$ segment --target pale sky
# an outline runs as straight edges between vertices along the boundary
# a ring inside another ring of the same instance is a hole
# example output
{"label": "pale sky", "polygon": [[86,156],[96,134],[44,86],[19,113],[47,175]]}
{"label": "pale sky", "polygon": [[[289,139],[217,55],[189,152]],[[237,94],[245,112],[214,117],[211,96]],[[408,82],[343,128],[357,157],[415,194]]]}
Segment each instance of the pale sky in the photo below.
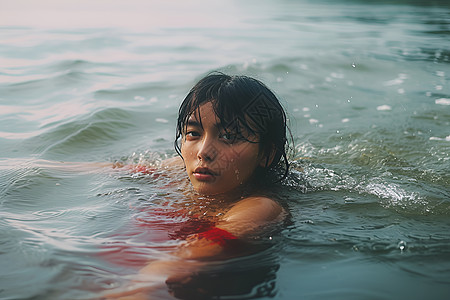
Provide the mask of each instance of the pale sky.
{"label": "pale sky", "polygon": [[139,29],[153,27],[206,27],[228,27],[236,22],[236,13],[233,1],[180,0],[59,0],[0,0],[0,26],[24,26],[50,28],[81,28],[114,27]]}

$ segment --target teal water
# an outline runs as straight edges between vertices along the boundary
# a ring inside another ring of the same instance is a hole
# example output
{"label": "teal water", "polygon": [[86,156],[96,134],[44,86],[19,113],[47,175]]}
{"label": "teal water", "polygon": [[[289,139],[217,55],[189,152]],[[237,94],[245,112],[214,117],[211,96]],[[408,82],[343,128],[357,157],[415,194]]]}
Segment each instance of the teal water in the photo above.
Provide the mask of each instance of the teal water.
{"label": "teal water", "polygon": [[120,286],[129,278],[131,271],[126,268],[109,265],[100,257],[108,251],[101,247],[109,243],[127,244],[139,248],[141,256],[157,259],[165,246],[144,242],[138,236],[123,242],[114,236],[133,219],[139,219],[140,211],[157,207],[161,201],[182,197],[176,188],[167,186],[173,179],[157,179],[114,172],[49,167],[41,161],[98,162],[120,160],[154,162],[176,155],[172,147],[178,106],[191,86],[202,76],[214,70],[257,77],[274,90],[287,110],[294,139],[293,173],[302,176],[302,180],[290,179],[280,194],[287,201],[293,222],[272,238],[273,246],[261,252],[221,264],[209,271],[224,282],[217,294],[226,296],[235,276],[245,283],[232,299],[448,299],[450,292],[450,51],[450,7],[447,1],[235,1],[151,2],[135,0],[122,3],[102,1],[35,2],[23,1],[0,3],[0,299],[93,299],[101,291]]}

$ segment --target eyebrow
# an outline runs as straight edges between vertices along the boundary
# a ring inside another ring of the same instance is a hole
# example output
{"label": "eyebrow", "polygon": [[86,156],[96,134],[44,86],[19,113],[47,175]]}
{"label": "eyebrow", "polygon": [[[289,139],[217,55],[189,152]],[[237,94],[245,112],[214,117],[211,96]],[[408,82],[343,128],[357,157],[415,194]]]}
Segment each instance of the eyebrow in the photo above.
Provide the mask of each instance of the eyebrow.
{"label": "eyebrow", "polygon": [[[187,127],[186,128],[190,126],[194,127],[198,127],[203,129],[203,126],[199,121],[195,120],[188,120],[185,127]],[[215,127],[219,130],[223,130],[221,129],[227,130],[227,128],[221,125],[223,123],[215,123],[214,126]]]}
{"label": "eyebrow", "polygon": [[[196,119],[198,118],[194,117],[193,119],[192,115],[187,121],[185,127],[191,126],[195,127],[199,127],[203,128],[203,126],[201,122]],[[215,127],[220,129],[221,128],[225,128],[225,127],[221,125],[223,124],[219,122],[214,124]]]}
{"label": "eyebrow", "polygon": [[193,120],[189,119],[186,124],[186,128],[188,126],[198,127],[202,127],[201,123],[196,120]]}

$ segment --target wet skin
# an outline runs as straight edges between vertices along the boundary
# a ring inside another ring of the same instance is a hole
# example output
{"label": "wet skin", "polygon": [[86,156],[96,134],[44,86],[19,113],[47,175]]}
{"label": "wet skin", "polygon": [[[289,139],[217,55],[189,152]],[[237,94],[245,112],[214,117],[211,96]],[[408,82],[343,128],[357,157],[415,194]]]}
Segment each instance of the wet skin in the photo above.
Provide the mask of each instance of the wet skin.
{"label": "wet skin", "polygon": [[207,102],[199,107],[190,117],[182,139],[181,152],[188,176],[195,190],[201,194],[212,195],[227,193],[234,190],[244,184],[248,182],[258,165],[262,165],[265,161],[259,153],[259,149],[258,138],[254,136],[246,137],[248,141],[233,133],[228,133],[221,128],[221,125],[214,112],[212,102]]}

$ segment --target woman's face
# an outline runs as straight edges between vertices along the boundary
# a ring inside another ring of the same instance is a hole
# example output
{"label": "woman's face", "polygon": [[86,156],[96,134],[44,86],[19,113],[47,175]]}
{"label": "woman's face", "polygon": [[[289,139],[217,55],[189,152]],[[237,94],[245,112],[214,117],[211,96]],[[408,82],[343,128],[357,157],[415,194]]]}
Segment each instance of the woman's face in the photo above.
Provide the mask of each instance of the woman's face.
{"label": "woman's face", "polygon": [[257,137],[245,137],[249,140],[242,139],[232,133],[228,133],[223,130],[219,120],[215,114],[211,102],[206,102],[199,107],[189,118],[182,136],[181,152],[190,181],[196,191],[205,195],[209,195],[220,194],[230,192],[248,181],[253,174],[258,165],[262,165],[263,160],[259,154],[259,146]]}

